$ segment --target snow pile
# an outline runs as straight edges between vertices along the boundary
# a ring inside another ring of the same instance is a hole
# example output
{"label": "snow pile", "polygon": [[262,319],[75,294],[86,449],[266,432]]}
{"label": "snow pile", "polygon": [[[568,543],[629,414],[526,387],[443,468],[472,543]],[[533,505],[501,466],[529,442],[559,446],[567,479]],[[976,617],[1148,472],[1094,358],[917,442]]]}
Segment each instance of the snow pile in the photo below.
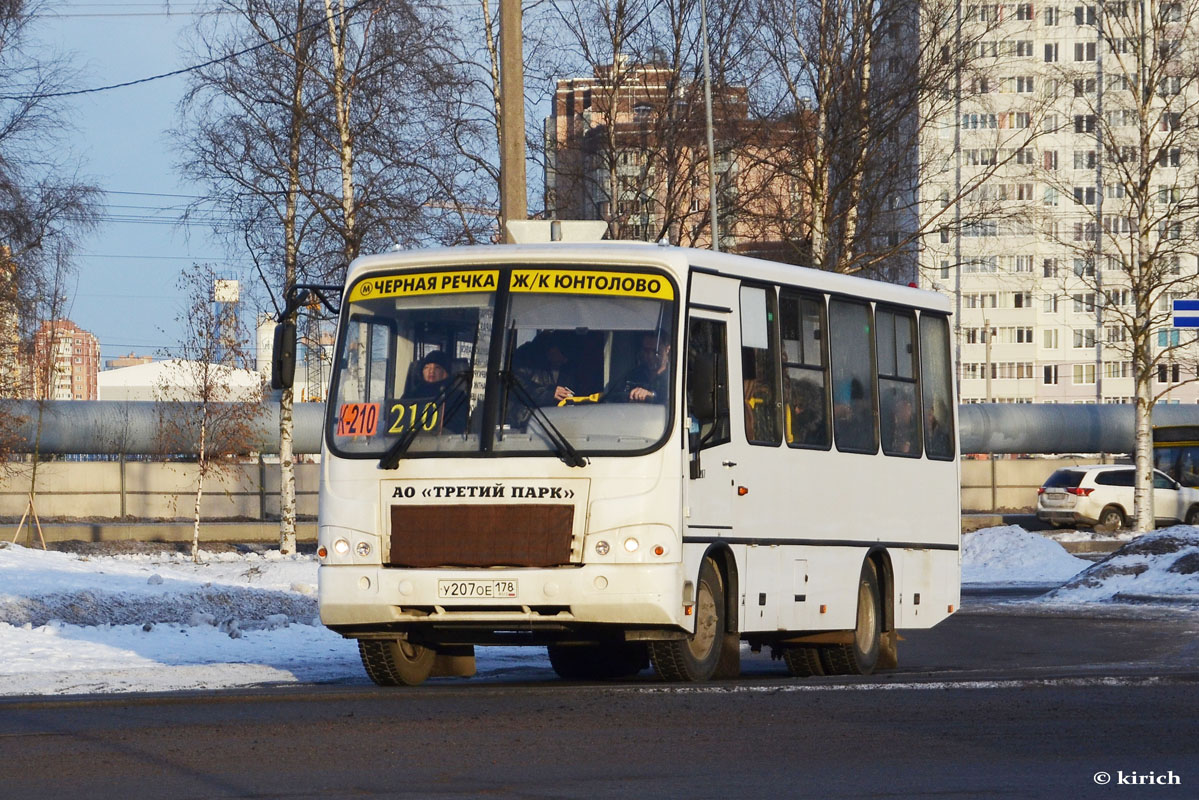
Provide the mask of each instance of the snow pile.
{"label": "snow pile", "polygon": [[1043,584],[1058,585],[1085,569],[1091,562],[1070,555],[1059,543],[1038,534],[1028,532],[1017,525],[981,529],[964,535],[962,541],[962,582],[969,584]]}
{"label": "snow pile", "polygon": [[[264,556],[254,553],[204,553],[199,565],[180,554],[111,556],[97,559],[68,553],[38,551],[11,545],[0,551],[0,624],[42,626],[54,620],[79,626],[171,623],[193,625],[197,612],[220,621],[256,621],[283,614],[291,621],[310,623],[317,614],[314,583],[315,563],[310,556],[281,556],[274,550]],[[269,580],[264,567],[271,564]]]}
{"label": "snow pile", "polygon": [[1072,603],[1106,601],[1122,602],[1199,601],[1199,528],[1191,526],[1175,526],[1135,538],[1107,558],[1089,568],[1045,597],[1047,601]]}
{"label": "snow pile", "polygon": [[[0,695],[167,691],[226,688],[283,683],[367,683],[355,643],[319,625],[315,595],[317,563],[313,556],[202,551],[199,565],[188,556],[172,553],[112,555],[86,555],[36,550],[0,542]],[[489,677],[517,670],[524,676],[552,674],[542,648],[487,648],[479,651],[478,674]]]}

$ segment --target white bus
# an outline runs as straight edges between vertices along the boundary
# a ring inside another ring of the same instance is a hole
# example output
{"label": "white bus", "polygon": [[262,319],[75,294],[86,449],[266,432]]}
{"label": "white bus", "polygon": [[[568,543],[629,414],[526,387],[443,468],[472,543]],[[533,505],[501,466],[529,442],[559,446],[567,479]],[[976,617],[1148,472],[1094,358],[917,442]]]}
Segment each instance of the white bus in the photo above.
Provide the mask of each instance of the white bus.
{"label": "white bus", "polygon": [[431,674],[473,675],[475,645],[546,645],[553,668],[565,679],[621,678],[652,666],[667,681],[700,681],[738,675],[742,642],[782,658],[792,675],[865,674],[895,664],[898,629],[931,627],[954,611],[960,590],[959,471],[947,301],[935,293],[726,254],[636,243],[599,242],[454,248],[363,257],[352,263],[344,290],[322,456],[319,507],[319,606],[324,625],[358,642],[365,671],[379,685],[418,684]]}

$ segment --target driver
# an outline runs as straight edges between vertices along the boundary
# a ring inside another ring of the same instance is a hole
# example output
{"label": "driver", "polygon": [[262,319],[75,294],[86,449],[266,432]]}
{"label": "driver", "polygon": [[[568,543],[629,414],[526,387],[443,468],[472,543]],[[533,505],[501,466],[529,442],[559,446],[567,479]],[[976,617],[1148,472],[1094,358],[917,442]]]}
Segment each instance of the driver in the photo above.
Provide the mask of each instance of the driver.
{"label": "driver", "polygon": [[[449,373],[451,361],[443,351],[433,350],[420,361],[420,379],[399,400],[407,407],[403,413],[409,413],[409,424],[414,416],[417,423],[427,431],[461,433],[466,428],[466,410],[465,393],[459,388],[455,387]],[[441,404],[433,407],[433,402],[444,392]]]}

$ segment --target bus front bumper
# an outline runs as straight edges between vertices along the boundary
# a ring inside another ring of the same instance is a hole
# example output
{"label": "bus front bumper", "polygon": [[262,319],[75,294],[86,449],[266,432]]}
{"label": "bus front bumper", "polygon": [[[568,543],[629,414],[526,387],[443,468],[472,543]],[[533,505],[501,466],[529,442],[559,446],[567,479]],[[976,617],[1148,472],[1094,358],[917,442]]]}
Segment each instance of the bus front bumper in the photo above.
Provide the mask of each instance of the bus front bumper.
{"label": "bus front bumper", "polygon": [[682,564],[599,564],[543,569],[403,569],[358,565],[321,565],[318,571],[320,617],[323,624],[350,636],[433,627],[466,626],[478,629],[566,629],[586,625],[690,629],[693,618],[684,610]]}

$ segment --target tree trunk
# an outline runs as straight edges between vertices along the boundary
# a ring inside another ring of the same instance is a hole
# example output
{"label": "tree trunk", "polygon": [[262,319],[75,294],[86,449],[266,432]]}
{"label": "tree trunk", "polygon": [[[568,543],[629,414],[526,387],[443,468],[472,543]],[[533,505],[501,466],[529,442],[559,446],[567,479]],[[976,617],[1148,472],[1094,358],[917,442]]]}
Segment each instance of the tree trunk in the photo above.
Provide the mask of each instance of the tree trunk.
{"label": "tree trunk", "polygon": [[203,494],[205,473],[207,469],[206,438],[208,425],[207,408],[201,416],[199,451],[197,463],[198,469],[197,485],[193,518],[194,524],[193,528],[192,559],[194,563],[199,563],[199,545],[201,510],[201,502]]}
{"label": "tree trunk", "polygon": [[[302,131],[304,118],[303,93],[305,61],[301,56],[302,46],[301,38],[303,6],[299,5],[297,12],[297,31],[294,46],[295,58],[289,138],[287,193],[284,217],[285,273],[285,296],[296,283],[298,271],[298,249],[296,226],[300,173]],[[283,389],[280,405],[280,554],[291,555],[296,551],[296,506],[293,440],[294,422],[294,393],[291,388]]]}
{"label": "tree trunk", "polygon": [[[1135,443],[1134,530],[1142,533],[1154,531],[1155,523],[1153,490],[1152,427],[1153,395],[1151,381],[1153,376],[1150,349],[1150,334],[1147,327],[1135,333],[1134,373],[1136,394],[1135,403]],[[1145,313],[1150,313],[1147,307]]]}
{"label": "tree trunk", "polygon": [[280,465],[281,475],[280,498],[280,537],[279,550],[282,555],[290,555],[296,552],[296,487],[293,446],[293,389],[283,389],[280,405]]}

